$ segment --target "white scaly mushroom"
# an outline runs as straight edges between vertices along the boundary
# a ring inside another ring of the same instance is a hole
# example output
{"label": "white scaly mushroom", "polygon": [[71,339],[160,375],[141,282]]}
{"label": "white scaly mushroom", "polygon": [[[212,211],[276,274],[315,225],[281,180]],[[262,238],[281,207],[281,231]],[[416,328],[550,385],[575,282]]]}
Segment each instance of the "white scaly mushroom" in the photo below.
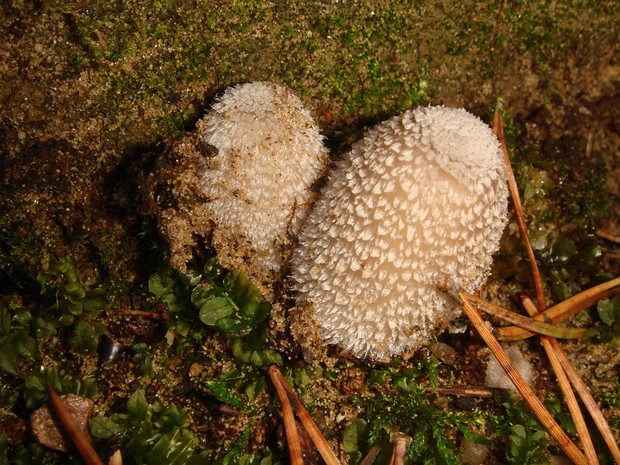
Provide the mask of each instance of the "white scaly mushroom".
{"label": "white scaly mushroom", "polygon": [[292,259],[291,274],[299,303],[310,304],[324,340],[356,356],[381,360],[428,343],[433,335],[447,326],[460,313],[454,304],[435,287],[438,283],[472,292],[485,282],[507,220],[507,191],[502,154],[497,140],[487,125],[466,110],[440,107],[419,108],[390,119],[373,128],[358,142],[330,175],[327,184],[304,225]]}
{"label": "white scaly mushroom", "polygon": [[254,82],[229,88],[214,104],[210,113],[197,124],[198,136],[207,148],[206,165],[198,170],[199,186],[206,199],[205,206],[220,225],[231,231],[231,235],[247,242],[259,264],[271,271],[278,271],[282,263],[281,248],[292,237],[296,236],[314,198],[310,187],[321,174],[327,160],[327,153],[316,125],[296,94],[287,88],[264,82]]}

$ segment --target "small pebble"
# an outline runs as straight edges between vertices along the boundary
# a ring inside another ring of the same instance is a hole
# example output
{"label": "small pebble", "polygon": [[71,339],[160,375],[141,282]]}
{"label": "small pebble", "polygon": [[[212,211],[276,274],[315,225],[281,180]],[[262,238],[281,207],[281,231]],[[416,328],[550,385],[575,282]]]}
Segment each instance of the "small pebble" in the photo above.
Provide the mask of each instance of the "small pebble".
{"label": "small pebble", "polygon": [[[37,442],[45,447],[59,451],[67,452],[67,446],[61,432],[58,428],[54,417],[51,413],[47,406],[44,406],[33,412],[30,418],[30,424],[32,432]],[[86,431],[88,426],[88,420],[92,414],[94,409],[94,403],[90,399],[74,395],[65,395],[60,398],[78,427],[82,431]]]}
{"label": "small pebble", "polygon": [[488,446],[481,444],[476,443],[468,439],[464,438],[463,439],[460,446],[461,458],[464,464],[471,465],[480,465],[484,463],[488,452]]}
{"label": "small pebble", "polygon": [[[499,363],[494,356],[490,356],[487,366],[487,370],[485,380],[485,386],[492,388],[510,389],[516,392],[516,388]],[[519,349],[516,345],[503,346],[506,354],[509,358],[511,363],[515,369],[522,377],[526,384],[533,386],[534,371],[528,359]]]}

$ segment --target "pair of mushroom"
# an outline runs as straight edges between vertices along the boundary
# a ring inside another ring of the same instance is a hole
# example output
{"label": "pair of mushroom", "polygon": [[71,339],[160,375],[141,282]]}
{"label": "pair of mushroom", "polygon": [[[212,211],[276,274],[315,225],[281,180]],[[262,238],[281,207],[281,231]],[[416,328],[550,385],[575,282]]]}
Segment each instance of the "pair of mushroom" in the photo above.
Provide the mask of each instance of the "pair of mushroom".
{"label": "pair of mushroom", "polygon": [[204,206],[220,223],[251,244],[262,267],[276,272],[285,266],[282,251],[291,246],[290,237],[296,238],[289,265],[291,282],[298,302],[308,304],[325,340],[360,358],[384,359],[427,343],[435,332],[444,329],[460,312],[437,288],[438,284],[473,292],[485,282],[507,220],[507,188],[500,144],[484,122],[464,110],[441,107],[420,107],[390,119],[369,130],[336,165],[327,176],[326,184],[318,196],[311,187],[322,175],[328,163],[327,151],[314,120],[293,91],[270,83],[258,82],[231,87],[219,97],[208,115],[198,123],[198,137],[212,149],[198,175],[206,201]]}

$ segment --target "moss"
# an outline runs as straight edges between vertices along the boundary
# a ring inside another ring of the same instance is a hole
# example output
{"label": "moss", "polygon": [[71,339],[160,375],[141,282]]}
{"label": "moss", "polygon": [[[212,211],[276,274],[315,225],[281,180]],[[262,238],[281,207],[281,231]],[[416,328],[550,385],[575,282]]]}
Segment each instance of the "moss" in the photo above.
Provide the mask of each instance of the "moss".
{"label": "moss", "polygon": [[[429,102],[464,106],[487,119],[499,95],[513,120],[507,128],[523,188],[529,186],[533,195],[526,200],[529,224],[538,231],[537,249],[547,278],[559,297],[596,281],[601,271],[595,240],[588,234],[603,221],[617,222],[617,211],[610,205],[604,158],[613,172],[617,169],[615,111],[617,41],[619,5],[615,0],[587,1],[439,2],[384,1],[337,2],[201,1],[64,1],[26,2],[11,0],[0,3],[0,25],[6,38],[1,51],[0,168],[5,175],[0,182],[0,254],[1,298],[13,319],[8,332],[24,334],[47,327],[41,316],[36,274],[55,258],[73,255],[81,277],[93,288],[103,282],[115,308],[146,309],[158,314],[162,303],[145,293],[146,277],[166,258],[158,234],[139,217],[134,179],[147,173],[159,146],[193,126],[217,93],[229,85],[249,80],[270,80],[293,87],[315,112],[334,152],[342,151],[370,124],[416,104]],[[120,388],[121,399],[138,389],[191,408],[191,421],[201,441],[222,451],[241,437],[229,460],[247,463],[247,434],[241,436],[247,416],[227,418],[213,406],[213,395],[186,376],[193,361],[205,370],[202,379],[215,379],[241,394],[249,379],[224,378],[234,359],[225,337],[208,337],[202,346],[192,335],[192,321],[174,322],[169,345],[164,323],[107,312],[102,317],[110,335],[132,343],[121,362],[95,369],[96,357],[71,350],[68,331],[37,340],[50,348],[47,354],[12,359],[20,368],[57,367],[75,379],[96,373],[104,387]],[[325,422],[334,442],[341,432],[329,416],[336,411],[353,419],[350,395],[358,378],[346,370],[380,378],[382,370],[341,361],[337,367],[311,373],[299,383],[305,401]],[[0,393],[1,405],[26,418],[23,380],[3,372]],[[522,290],[525,266],[515,238],[507,249],[515,263],[504,275],[503,288]],[[596,364],[607,356],[602,344],[579,349],[590,380],[596,381]],[[295,347],[284,354],[285,372],[301,373],[306,367]],[[44,454],[23,438],[7,447],[35,456]],[[268,433],[266,423],[252,432],[251,447],[260,450]],[[271,392],[254,387],[269,414],[278,407]],[[553,187],[540,185],[541,178],[553,181]],[[591,154],[587,156],[588,136],[592,134]],[[616,263],[609,257],[607,266],[614,271]],[[28,311],[33,320],[18,320]],[[275,450],[273,462],[285,455]],[[460,352],[466,356],[470,347],[465,344]],[[0,462],[4,456],[0,439]]]}

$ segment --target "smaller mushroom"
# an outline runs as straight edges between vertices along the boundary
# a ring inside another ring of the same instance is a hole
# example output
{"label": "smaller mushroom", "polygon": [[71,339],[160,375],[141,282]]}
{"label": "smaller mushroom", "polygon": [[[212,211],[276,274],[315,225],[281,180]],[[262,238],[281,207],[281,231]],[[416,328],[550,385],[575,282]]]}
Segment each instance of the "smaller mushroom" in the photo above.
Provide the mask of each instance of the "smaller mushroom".
{"label": "smaller mushroom", "polygon": [[311,185],[322,175],[328,161],[327,152],[317,126],[297,95],[291,89],[265,82],[253,82],[229,88],[216,99],[207,115],[197,123],[196,131],[170,144],[162,154],[147,159],[148,164],[156,161],[149,175],[139,172],[143,213],[155,217],[160,232],[170,247],[170,264],[183,270],[199,250],[210,249],[216,251],[220,264],[228,268],[241,268],[268,296],[272,285],[280,276],[283,264],[287,262],[293,243],[316,195]]}
{"label": "smaller mushroom", "polygon": [[256,82],[229,88],[213,105],[209,114],[198,123],[198,135],[204,149],[204,165],[198,169],[199,187],[205,198],[205,206],[220,225],[226,228],[242,242],[246,241],[260,264],[270,270],[278,270],[282,264],[282,250],[298,232],[314,197],[310,187],[321,174],[327,160],[327,153],[316,124],[297,96],[289,89],[266,82]]}

